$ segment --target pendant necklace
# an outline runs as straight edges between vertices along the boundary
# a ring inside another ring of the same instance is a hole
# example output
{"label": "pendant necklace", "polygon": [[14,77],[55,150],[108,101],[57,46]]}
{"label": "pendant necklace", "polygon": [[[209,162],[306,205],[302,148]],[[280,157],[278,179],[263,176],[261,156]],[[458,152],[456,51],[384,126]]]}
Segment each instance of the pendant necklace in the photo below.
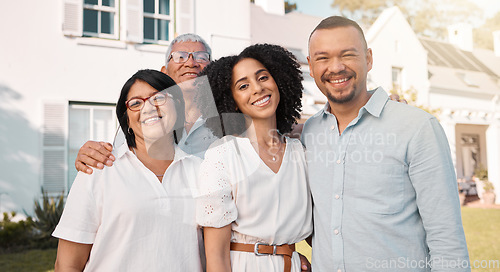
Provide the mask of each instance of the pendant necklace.
{"label": "pendant necklace", "polygon": [[274,163],[277,159],[276,160],[276,156],[281,149],[282,144],[281,141],[278,140],[280,144],[277,151],[273,154],[269,152],[269,150],[266,151],[271,155],[272,155],[272,160]]}

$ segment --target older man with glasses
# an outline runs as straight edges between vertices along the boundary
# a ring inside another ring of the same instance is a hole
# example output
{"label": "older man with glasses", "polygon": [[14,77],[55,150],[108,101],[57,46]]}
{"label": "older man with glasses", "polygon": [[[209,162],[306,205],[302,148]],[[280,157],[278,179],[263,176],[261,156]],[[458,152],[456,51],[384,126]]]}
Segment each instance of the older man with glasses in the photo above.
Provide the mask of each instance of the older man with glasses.
{"label": "older man with glasses", "polygon": [[[211,48],[201,37],[195,34],[188,33],[180,35],[171,42],[166,52],[165,65],[161,69],[162,72],[170,76],[181,87],[185,102],[185,127],[182,137],[179,141],[179,147],[187,153],[202,157],[207,148],[216,138],[210,130],[206,127],[194,99],[196,94],[193,84],[193,80],[198,74],[211,61]],[[111,153],[113,147],[110,143],[91,141],[87,141],[80,149],[75,162],[75,166],[77,170],[90,174],[94,171],[89,166],[101,169],[105,166],[111,166],[115,158]]]}

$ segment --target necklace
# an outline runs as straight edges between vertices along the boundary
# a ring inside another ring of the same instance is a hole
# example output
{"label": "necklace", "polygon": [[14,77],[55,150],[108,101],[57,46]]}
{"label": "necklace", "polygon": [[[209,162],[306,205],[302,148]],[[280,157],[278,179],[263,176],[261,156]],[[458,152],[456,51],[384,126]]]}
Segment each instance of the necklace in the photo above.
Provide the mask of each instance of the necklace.
{"label": "necklace", "polygon": [[272,160],[274,163],[277,159],[276,160],[276,156],[281,149],[282,144],[280,140],[278,138],[279,144],[279,146],[277,151],[273,154],[268,151],[270,150],[266,150],[271,156],[272,154]]}
{"label": "necklace", "polygon": [[[138,156],[137,155],[134,147],[132,147],[132,150],[135,156],[138,158]],[[158,177],[163,177],[164,175],[163,174],[161,175],[154,174]]]}

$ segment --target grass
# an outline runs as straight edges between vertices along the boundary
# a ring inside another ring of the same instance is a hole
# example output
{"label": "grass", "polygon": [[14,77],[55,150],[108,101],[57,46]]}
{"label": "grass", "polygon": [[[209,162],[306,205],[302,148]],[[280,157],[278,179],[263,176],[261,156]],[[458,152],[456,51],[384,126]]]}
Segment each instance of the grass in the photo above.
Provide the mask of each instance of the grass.
{"label": "grass", "polygon": [[[464,207],[462,210],[462,218],[469,251],[470,258],[473,272],[487,272],[500,271],[499,263],[500,261],[500,236],[498,232],[500,224],[500,209],[487,209]],[[32,250],[20,253],[4,254],[0,256],[0,271],[32,272],[33,271],[46,272],[53,271],[56,254],[56,249],[51,249],[47,250]],[[311,248],[303,241],[297,244],[297,250],[310,259],[311,255]]]}
{"label": "grass", "polygon": [[42,250],[36,249],[18,253],[13,253],[0,255],[0,271],[4,271],[8,272],[12,271],[19,272],[54,272],[54,264],[56,256],[56,249],[50,249]]}
{"label": "grass", "polygon": [[462,218],[472,267],[473,267],[472,271],[491,272],[496,271],[500,271],[500,236],[498,235],[500,223],[500,209],[490,209],[472,208],[464,207],[462,210]]}

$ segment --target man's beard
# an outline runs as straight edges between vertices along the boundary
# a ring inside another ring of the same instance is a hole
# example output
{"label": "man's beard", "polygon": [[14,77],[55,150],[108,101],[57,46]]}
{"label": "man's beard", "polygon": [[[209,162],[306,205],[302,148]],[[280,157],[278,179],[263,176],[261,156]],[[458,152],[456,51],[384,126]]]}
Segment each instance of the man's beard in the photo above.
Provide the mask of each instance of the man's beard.
{"label": "man's beard", "polygon": [[340,104],[346,103],[352,101],[355,96],[355,92],[354,90],[346,96],[341,98],[337,98],[332,95],[331,93],[327,92],[326,93],[326,94],[328,101],[335,103]]}
{"label": "man's beard", "polygon": [[[346,96],[342,98],[335,98],[327,89],[326,94],[328,100],[334,103],[341,104],[349,102],[354,98],[355,94],[355,90],[354,90]],[[352,72],[350,72],[343,70],[345,71],[343,71],[339,73],[332,73],[324,75],[321,76],[321,79],[324,84],[327,84],[328,80],[332,77],[337,77],[341,75],[347,78],[347,77],[351,78],[349,80],[356,78],[356,73]]]}

